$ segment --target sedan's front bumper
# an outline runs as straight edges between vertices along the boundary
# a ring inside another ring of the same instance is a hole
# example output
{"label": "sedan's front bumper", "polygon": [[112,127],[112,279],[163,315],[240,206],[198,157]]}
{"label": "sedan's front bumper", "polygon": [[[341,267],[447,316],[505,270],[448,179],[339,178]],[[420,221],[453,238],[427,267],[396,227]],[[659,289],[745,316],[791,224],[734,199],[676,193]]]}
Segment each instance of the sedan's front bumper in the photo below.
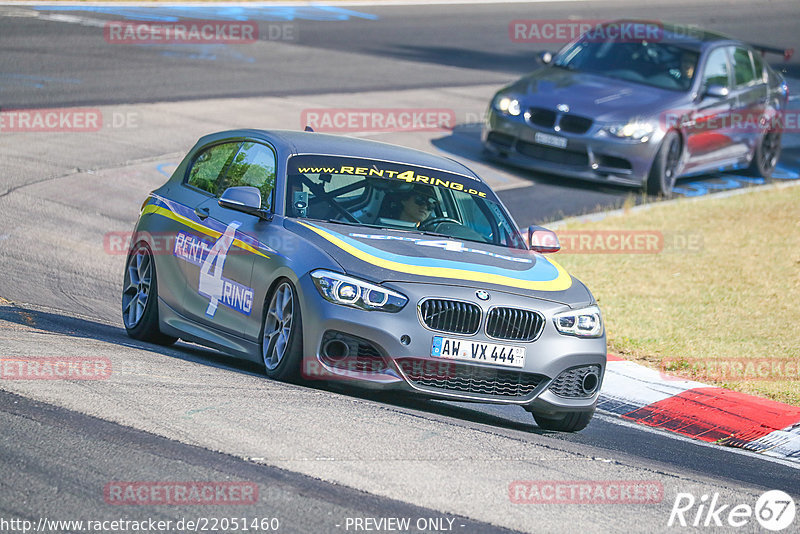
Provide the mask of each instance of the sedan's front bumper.
{"label": "sedan's front bumper", "polygon": [[[513,116],[500,113],[490,108],[482,132],[482,144],[491,154],[502,157],[504,162],[520,167],[542,172],[597,182],[636,186],[644,185],[656,155],[662,134],[658,133],[644,142],[616,138],[603,134],[595,124],[585,134],[573,134],[555,131],[551,128],[541,128],[527,121],[523,115]],[[561,148],[545,145],[535,139],[537,132],[567,139],[567,147]]]}
{"label": "sedan's front bumper", "polygon": [[[606,337],[585,339],[559,334],[551,320],[554,314],[569,309],[566,305],[489,289],[491,299],[486,303],[476,298],[476,288],[436,284],[402,283],[384,284],[410,298],[408,304],[398,313],[366,311],[329,303],[320,296],[309,276],[300,279],[304,350],[303,377],[310,380],[349,381],[358,386],[379,389],[401,390],[439,399],[521,405],[537,413],[550,414],[591,410],[596,403],[606,364]],[[433,336],[524,347],[526,351],[524,368],[516,368],[494,364],[431,357]],[[422,324],[417,308],[418,302],[431,297],[474,303],[482,309],[482,321],[479,331],[471,336],[431,330]],[[544,326],[538,338],[529,342],[502,340],[488,337],[485,330],[487,312],[493,305],[538,311],[544,316]],[[589,372],[596,373],[597,387],[590,395],[575,389],[576,381]]]}

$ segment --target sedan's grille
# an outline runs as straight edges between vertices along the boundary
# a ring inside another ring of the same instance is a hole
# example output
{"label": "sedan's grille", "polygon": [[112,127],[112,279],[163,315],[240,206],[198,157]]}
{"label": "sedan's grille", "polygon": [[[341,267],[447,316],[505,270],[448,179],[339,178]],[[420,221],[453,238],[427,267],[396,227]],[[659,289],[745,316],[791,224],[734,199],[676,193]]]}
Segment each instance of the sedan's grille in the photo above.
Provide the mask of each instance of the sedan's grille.
{"label": "sedan's grille", "polygon": [[561,115],[558,125],[561,131],[569,133],[580,134],[587,133],[593,122],[591,119],[583,117],[571,115]]}
{"label": "sedan's grille", "polygon": [[546,378],[541,375],[448,362],[443,362],[413,358],[401,358],[396,361],[406,376],[414,385],[443,390],[503,397],[522,397],[532,394],[537,387]]}
{"label": "sedan's grille", "polygon": [[500,307],[496,307],[491,310],[488,315],[486,327],[486,332],[488,336],[498,339],[525,341],[531,341],[538,337],[544,326],[545,322],[541,314],[533,311],[514,308]]}
{"label": "sedan's grille", "polygon": [[528,118],[531,123],[544,128],[552,128],[555,124],[557,115],[554,111],[542,108],[533,107],[529,109]]}
{"label": "sedan's grille", "polygon": [[466,302],[441,299],[427,299],[420,304],[420,315],[423,322],[429,329],[458,334],[474,334],[479,330],[481,319],[481,310],[479,306]]}
{"label": "sedan's grille", "polygon": [[532,143],[518,141],[517,146],[517,150],[523,154],[540,160],[554,163],[585,167],[588,166],[588,154],[584,151],[576,151],[565,149],[550,147]]}
{"label": "sedan's grille", "polygon": [[[595,393],[599,384],[600,365],[588,365],[569,369],[561,373],[552,383],[548,389],[556,395],[569,398],[582,397],[589,397]],[[587,375],[592,375],[587,380]]]}

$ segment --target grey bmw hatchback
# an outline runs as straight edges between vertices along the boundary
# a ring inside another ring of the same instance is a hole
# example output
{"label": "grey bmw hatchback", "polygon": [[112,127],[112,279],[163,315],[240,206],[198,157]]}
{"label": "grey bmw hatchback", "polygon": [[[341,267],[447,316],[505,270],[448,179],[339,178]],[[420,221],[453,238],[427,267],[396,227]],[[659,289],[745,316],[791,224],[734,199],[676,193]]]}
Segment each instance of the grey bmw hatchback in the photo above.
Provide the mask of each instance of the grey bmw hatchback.
{"label": "grey bmw hatchback", "polygon": [[556,235],[542,227],[530,227],[525,238],[497,196],[475,173],[454,160],[379,142],[307,132],[240,130],[211,134],[198,141],[165,184],[152,192],[143,204],[126,262],[122,300],[123,321],[130,337],[167,345],[180,339],[205,345],[262,364],[268,377],[279,380],[343,380],[356,386],[401,391],[436,399],[518,405],[531,412],[540,428],[574,432],[587,426],[594,412],[606,364],[606,337],[600,310],[590,291],[545,254],[560,249]]}

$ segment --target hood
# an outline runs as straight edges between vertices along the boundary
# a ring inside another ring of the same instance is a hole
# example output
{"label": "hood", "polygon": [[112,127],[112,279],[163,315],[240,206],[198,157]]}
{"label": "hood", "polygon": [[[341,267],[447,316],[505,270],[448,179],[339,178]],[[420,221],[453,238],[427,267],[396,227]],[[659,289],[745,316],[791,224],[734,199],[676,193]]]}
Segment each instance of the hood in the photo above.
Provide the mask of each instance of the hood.
{"label": "hood", "polygon": [[287,220],[286,228],[322,249],[350,275],[378,283],[407,282],[465,286],[503,291],[544,299],[569,305],[591,300],[591,296],[583,285],[573,278],[557,263],[537,253],[491,245],[408,232],[306,220]]}
{"label": "hood", "polygon": [[687,105],[690,100],[690,93],[672,91],[589,73],[577,72],[555,67],[547,67],[538,70],[524,77],[503,90],[521,97],[520,102],[524,109],[535,106],[555,110],[557,105],[568,105],[570,114],[580,115],[604,122],[609,121],[624,121],[637,116],[653,116],[659,112],[680,107],[681,103]]}

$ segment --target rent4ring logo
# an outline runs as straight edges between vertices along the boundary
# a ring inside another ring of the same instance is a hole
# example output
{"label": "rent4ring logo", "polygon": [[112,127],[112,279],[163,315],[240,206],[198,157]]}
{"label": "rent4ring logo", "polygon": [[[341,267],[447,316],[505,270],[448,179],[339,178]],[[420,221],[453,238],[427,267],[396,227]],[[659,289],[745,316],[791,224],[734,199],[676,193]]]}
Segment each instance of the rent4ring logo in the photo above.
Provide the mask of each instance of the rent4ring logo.
{"label": "rent4ring logo", "polygon": [[737,528],[752,524],[754,518],[764,529],[771,531],[781,531],[793,524],[796,512],[795,503],[791,496],[781,490],[770,490],[761,495],[757,500],[754,507],[744,503],[734,504],[720,502],[720,498],[718,492],[712,495],[704,494],[698,498],[694,494],[678,492],[667,523],[668,527],[678,526],[683,527],[720,527],[724,526]]}
{"label": "rent4ring logo", "polygon": [[254,291],[250,288],[232,280],[221,277],[227,256],[235,237],[236,230],[241,224],[233,221],[226,229],[225,233],[215,242],[211,244],[196,236],[183,232],[179,232],[176,237],[173,251],[173,255],[192,264],[200,266],[198,289],[200,294],[209,298],[209,304],[205,314],[211,317],[215,315],[219,303],[245,315],[251,315]]}

